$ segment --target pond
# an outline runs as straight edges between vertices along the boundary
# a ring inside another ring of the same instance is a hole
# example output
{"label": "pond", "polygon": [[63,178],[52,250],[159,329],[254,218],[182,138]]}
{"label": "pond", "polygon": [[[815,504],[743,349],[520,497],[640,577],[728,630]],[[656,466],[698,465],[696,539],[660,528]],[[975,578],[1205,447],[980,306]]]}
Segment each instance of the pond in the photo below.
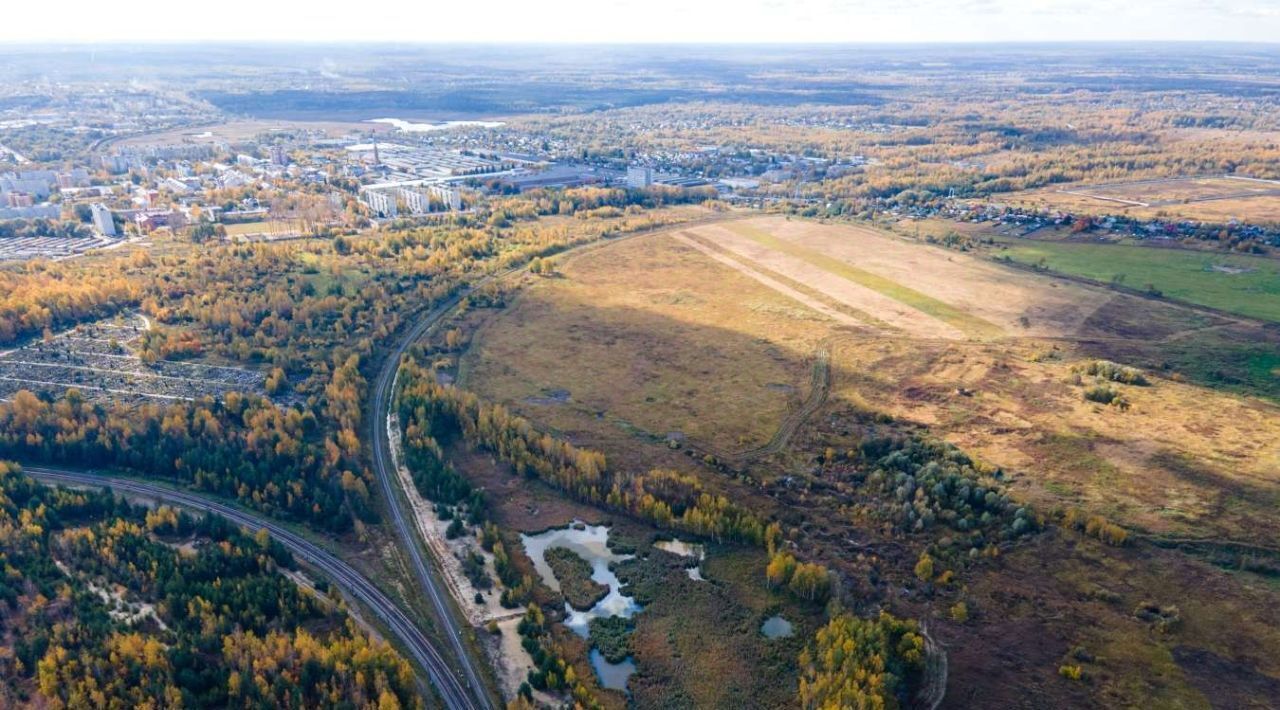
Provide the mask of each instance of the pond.
{"label": "pond", "polygon": [[[653,544],[655,548],[677,555],[695,558],[700,562],[706,559],[705,546],[699,543],[689,543],[676,538],[669,540],[661,540]],[[702,574],[700,564],[686,568],[686,573],[690,579],[697,581],[706,581]]]}
{"label": "pond", "polygon": [[566,626],[583,638],[588,638],[590,619],[617,616],[628,618],[641,609],[634,599],[621,593],[621,583],[610,568],[611,564],[631,559],[633,555],[617,555],[608,549],[608,527],[601,525],[586,525],[576,522],[567,528],[554,529],[535,535],[520,535],[526,553],[533,562],[536,570],[544,583],[553,590],[560,591],[560,586],[545,558],[545,551],[557,547],[571,550],[591,564],[593,580],[608,587],[609,593],[588,611],[576,611],[566,602]]}
{"label": "pond", "polygon": [[792,624],[780,615],[776,615],[765,620],[761,627],[761,631],[763,635],[770,639],[785,638],[794,635],[794,629]]}
{"label": "pond", "polygon": [[[592,526],[575,521],[571,526],[546,531],[535,535],[521,535],[523,547],[543,582],[553,590],[560,591],[560,585],[545,558],[546,551],[553,548],[564,548],[574,552],[591,564],[593,580],[608,587],[609,593],[588,611],[578,611],[565,602],[565,625],[582,638],[589,638],[591,620],[597,618],[620,617],[629,618],[642,609],[632,597],[622,594],[620,581],[610,568],[612,564],[630,559],[635,556],[614,554],[607,546],[609,527],[601,525]],[[593,648],[590,653],[590,661],[604,687],[625,690],[628,677],[636,671],[634,663],[629,657],[618,663],[609,663],[598,650]]]}
{"label": "pond", "polygon": [[604,688],[625,691],[628,679],[637,670],[633,660],[629,656],[619,663],[609,663],[598,649],[593,648],[590,652],[590,662],[598,677],[601,684]]}

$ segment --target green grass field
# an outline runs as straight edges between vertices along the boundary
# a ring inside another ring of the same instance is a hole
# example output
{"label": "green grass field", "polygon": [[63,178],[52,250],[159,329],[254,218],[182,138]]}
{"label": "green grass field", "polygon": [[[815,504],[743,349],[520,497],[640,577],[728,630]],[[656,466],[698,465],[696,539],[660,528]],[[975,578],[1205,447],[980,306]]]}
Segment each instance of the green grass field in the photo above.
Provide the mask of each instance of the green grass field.
{"label": "green grass field", "polygon": [[1280,261],[1256,256],[1219,254],[1137,246],[1021,241],[1007,243],[997,254],[1021,263],[1034,265],[1042,262],[1052,271],[1108,282],[1121,278],[1124,286],[1145,290],[1149,284],[1168,297],[1258,319],[1280,322]]}

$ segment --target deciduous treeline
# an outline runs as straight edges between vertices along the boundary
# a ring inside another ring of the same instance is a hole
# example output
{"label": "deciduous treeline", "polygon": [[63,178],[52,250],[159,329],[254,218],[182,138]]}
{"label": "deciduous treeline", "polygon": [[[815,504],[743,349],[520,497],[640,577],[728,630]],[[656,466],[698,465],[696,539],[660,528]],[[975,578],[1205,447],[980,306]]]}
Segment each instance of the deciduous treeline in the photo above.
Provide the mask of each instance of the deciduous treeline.
{"label": "deciduous treeline", "polygon": [[[0,452],[15,458],[96,467],[117,466],[177,480],[203,490],[235,499],[265,512],[302,521],[336,532],[350,530],[354,519],[370,518],[368,483],[358,464],[359,445],[349,404],[338,405],[334,416],[342,428],[325,436],[315,416],[305,410],[280,408],[263,398],[230,393],[222,400],[207,398],[197,402],[135,406],[89,402],[72,389],[64,397],[52,402],[22,390],[9,402],[0,402]],[[337,377],[334,388],[348,387]]]}
{"label": "deciduous treeline", "polygon": [[11,344],[22,338],[38,335],[46,329],[57,329],[67,327],[84,320],[104,317],[113,313],[120,308],[137,302],[141,291],[137,285],[122,278],[84,276],[71,279],[58,272],[51,272],[38,268],[27,273],[0,270],[0,346]]}
{"label": "deciduous treeline", "polygon": [[512,465],[517,474],[537,478],[585,502],[614,508],[663,526],[673,527],[716,539],[764,545],[770,536],[779,534],[757,515],[724,497],[705,491],[695,477],[663,470],[634,474],[611,471],[602,453],[578,447],[536,430],[531,423],[498,404],[485,403],[472,393],[438,383],[430,370],[409,357],[403,361],[396,401],[412,456],[429,468],[424,474],[442,494],[457,495],[467,489],[441,460],[439,446],[458,440],[491,452]]}

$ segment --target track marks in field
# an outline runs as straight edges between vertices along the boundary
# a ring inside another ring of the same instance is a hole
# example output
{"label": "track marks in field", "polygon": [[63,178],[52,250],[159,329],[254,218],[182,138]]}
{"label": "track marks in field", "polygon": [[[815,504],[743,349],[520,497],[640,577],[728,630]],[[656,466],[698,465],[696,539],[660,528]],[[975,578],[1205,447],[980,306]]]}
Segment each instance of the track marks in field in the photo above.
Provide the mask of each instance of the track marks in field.
{"label": "track marks in field", "polygon": [[821,345],[815,354],[809,393],[800,407],[786,415],[774,435],[764,445],[735,454],[730,457],[740,463],[750,462],[769,455],[781,452],[788,444],[796,432],[826,401],[831,388],[831,370],[832,342],[829,340]]}
{"label": "track marks in field", "polygon": [[704,442],[688,442],[693,449],[703,454],[709,454],[723,462],[740,467],[783,451],[801,426],[825,404],[830,393],[832,384],[831,362],[835,339],[829,338],[817,347],[814,354],[809,392],[800,406],[786,414],[776,430],[764,444],[745,450],[730,452],[710,445]]}
{"label": "track marks in field", "polygon": [[857,328],[864,328],[869,324],[888,328],[886,323],[858,311],[856,316],[851,315],[838,308],[832,307],[802,291],[803,286],[798,284],[794,287],[786,282],[792,281],[757,265],[748,265],[708,244],[686,231],[672,235],[675,240],[697,250],[712,259],[800,303],[840,324]]}
{"label": "track marks in field", "polygon": [[745,222],[735,222],[723,225],[726,229],[763,247],[806,263],[880,294],[945,323],[971,338],[984,339],[1000,338],[1005,332],[996,325],[965,311],[895,281],[819,252],[780,238]]}

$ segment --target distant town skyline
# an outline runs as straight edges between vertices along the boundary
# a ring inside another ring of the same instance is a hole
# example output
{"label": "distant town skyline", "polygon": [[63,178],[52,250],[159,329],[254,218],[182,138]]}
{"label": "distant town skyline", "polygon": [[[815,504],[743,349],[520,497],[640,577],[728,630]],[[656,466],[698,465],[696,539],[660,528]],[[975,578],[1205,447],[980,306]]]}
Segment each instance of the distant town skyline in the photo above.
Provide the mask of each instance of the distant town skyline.
{"label": "distant town skyline", "polygon": [[890,42],[1225,41],[1274,42],[1280,35],[1280,3],[1275,0],[1136,0],[1126,3],[1089,0],[755,0],[696,2],[684,0],[545,0],[536,4],[519,0],[494,0],[481,4],[385,0],[370,9],[328,1],[300,5],[268,0],[228,0],[202,8],[198,13],[176,11],[171,3],[158,0],[130,0],[124,3],[70,0],[53,8],[36,3],[17,3],[6,9],[0,43],[93,42],[294,41],[319,42],[596,42],[629,43]]}

